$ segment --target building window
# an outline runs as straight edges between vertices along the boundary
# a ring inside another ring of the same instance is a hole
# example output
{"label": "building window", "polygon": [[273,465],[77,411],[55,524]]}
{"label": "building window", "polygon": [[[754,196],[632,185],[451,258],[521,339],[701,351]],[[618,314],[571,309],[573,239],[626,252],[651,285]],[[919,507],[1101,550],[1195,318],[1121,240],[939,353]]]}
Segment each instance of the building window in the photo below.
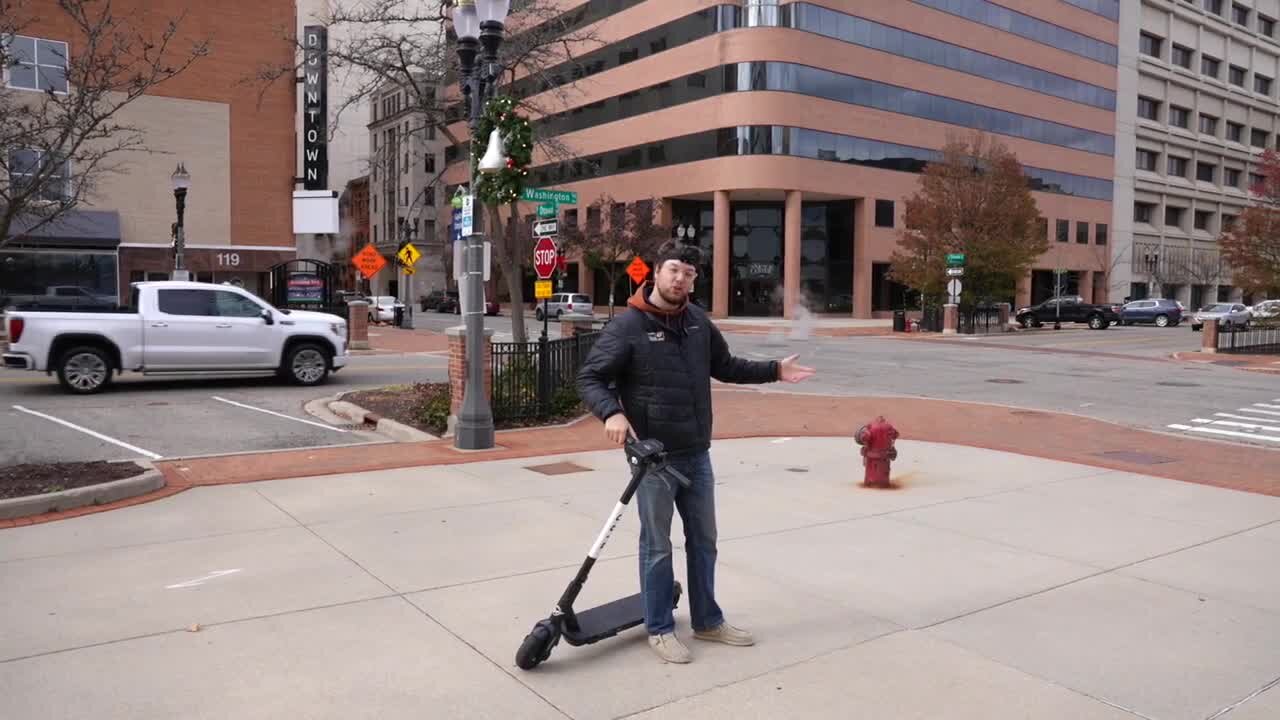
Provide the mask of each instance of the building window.
{"label": "building window", "polygon": [[1065,243],[1069,241],[1069,230],[1070,220],[1060,219],[1056,221],[1056,238],[1057,242]]}
{"label": "building window", "polygon": [[1203,5],[1204,9],[1211,13],[1219,15],[1223,15],[1223,0],[1204,0]]}
{"label": "building window", "polygon": [[1216,130],[1218,122],[1218,118],[1201,112],[1199,122],[1199,129],[1201,133],[1209,135],[1216,135]]}
{"label": "building window", "polygon": [[1186,177],[1188,160],[1187,159],[1170,155],[1168,157],[1167,172],[1168,176]]}
{"label": "building window", "polygon": [[1233,85],[1242,87],[1245,85],[1245,81],[1247,70],[1239,66],[1231,65],[1229,68],[1229,82]]}
{"label": "building window", "polygon": [[883,200],[877,199],[875,205],[875,225],[878,227],[894,227],[895,219],[895,202],[891,200]]}
{"label": "building window", "polygon": [[1191,69],[1193,50],[1173,43],[1171,53],[1171,62],[1176,65],[1187,69]]}
{"label": "building window", "polygon": [[1232,8],[1232,18],[1235,23],[1248,28],[1249,22],[1249,8],[1233,3]]}
{"label": "building window", "polygon": [[1153,120],[1158,120],[1158,115],[1160,106],[1160,102],[1150,98],[1140,96],[1138,99],[1138,115],[1142,118]]}
{"label": "building window", "polygon": [[1108,224],[1099,223],[1095,225],[1095,244],[1100,245],[1108,245]]}
{"label": "building window", "polygon": [[1256,192],[1265,181],[1265,179],[1263,175],[1257,173],[1249,172],[1249,186],[1252,191]]}
{"label": "building window", "polygon": [[1190,112],[1188,109],[1172,105],[1170,105],[1169,114],[1169,124],[1176,127],[1185,128],[1189,128],[1189,116]]}
{"label": "building window", "polygon": [[1212,213],[1209,211],[1197,210],[1194,214],[1194,229],[1208,231]]}
{"label": "building window", "polygon": [[9,42],[7,53],[12,58],[8,71],[8,88],[68,93],[67,67],[68,45],[64,42],[19,35],[15,35]]}
{"label": "building window", "polygon": [[1079,244],[1088,244],[1089,240],[1089,223],[1082,221],[1076,221],[1076,242]]}
{"label": "building window", "polygon": [[436,170],[436,158],[434,154],[427,154],[425,157],[424,170],[428,173],[434,173]]}
{"label": "building window", "polygon": [[18,188],[34,183],[37,175],[45,174],[45,178],[34,199],[55,202],[67,199],[70,194],[70,166],[68,161],[59,162],[51,154],[36,150],[26,149],[10,151],[8,162],[10,187]]}
{"label": "building window", "polygon": [[1181,224],[1183,219],[1185,208],[1170,206],[1166,206],[1164,221],[1165,226],[1181,228]]}
{"label": "building window", "polygon": [[425,195],[424,204],[427,207],[435,207],[435,185],[430,185],[424,191]]}
{"label": "building window", "polygon": [[1154,205],[1150,203],[1138,202],[1134,202],[1134,222],[1150,223],[1153,215]]}
{"label": "building window", "polygon": [[1136,164],[1137,169],[1155,172],[1156,168],[1158,153],[1152,151],[1141,149],[1137,149]]}
{"label": "building window", "polygon": [[1221,217],[1221,228],[1222,232],[1230,232],[1233,228],[1237,219],[1235,215],[1223,213]]}
{"label": "building window", "polygon": [[1140,51],[1144,54],[1158,58],[1161,56],[1161,52],[1163,39],[1159,37],[1146,32],[1140,32]]}
{"label": "building window", "polygon": [[1239,188],[1241,176],[1241,169],[1225,168],[1223,176],[1223,185],[1230,187]]}
{"label": "building window", "polygon": [[1275,29],[1275,20],[1259,14],[1258,19],[1258,32],[1267,37],[1274,37]]}
{"label": "building window", "polygon": [[1260,94],[1269,96],[1271,91],[1272,82],[1272,78],[1261,75],[1255,72],[1254,79],[1255,91]]}
{"label": "building window", "polygon": [[1219,77],[1220,65],[1220,60],[1207,55],[1202,52],[1201,70],[1202,74],[1216,79]]}
{"label": "building window", "polygon": [[1251,130],[1251,145],[1262,148],[1266,148],[1269,135],[1269,133],[1260,129],[1255,128]]}
{"label": "building window", "polygon": [[1234,142],[1242,142],[1244,126],[1243,124],[1228,121],[1226,127],[1226,140]]}
{"label": "building window", "polygon": [[1216,173],[1216,165],[1210,163],[1198,162],[1197,165],[1196,176],[1197,180],[1211,183],[1214,182]]}

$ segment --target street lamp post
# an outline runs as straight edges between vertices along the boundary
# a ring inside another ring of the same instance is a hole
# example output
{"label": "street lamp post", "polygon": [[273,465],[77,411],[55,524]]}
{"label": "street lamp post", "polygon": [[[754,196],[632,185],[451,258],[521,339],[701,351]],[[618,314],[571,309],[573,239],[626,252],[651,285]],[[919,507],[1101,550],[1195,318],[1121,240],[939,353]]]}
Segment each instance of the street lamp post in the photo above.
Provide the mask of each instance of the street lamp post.
{"label": "street lamp post", "polygon": [[173,280],[189,280],[190,276],[184,265],[184,251],[185,247],[184,220],[185,201],[191,178],[183,163],[179,163],[171,177],[176,207],[176,221],[173,227],[174,257],[174,270],[172,276]]}
{"label": "street lamp post", "polygon": [[[489,401],[485,394],[483,366],[484,305],[483,300],[484,248],[481,222],[483,211],[477,208],[473,215],[472,233],[463,238],[465,254],[462,293],[466,301],[464,317],[466,332],[467,376],[462,404],[455,433],[455,448],[471,450],[494,447],[494,423]],[[487,97],[492,93],[501,69],[497,61],[497,54],[503,38],[504,25],[510,4],[509,0],[458,0],[452,16],[460,68],[460,83],[472,138],[476,134]],[[475,166],[469,161],[469,190],[475,192]],[[478,68],[476,61],[482,48],[483,54]]]}

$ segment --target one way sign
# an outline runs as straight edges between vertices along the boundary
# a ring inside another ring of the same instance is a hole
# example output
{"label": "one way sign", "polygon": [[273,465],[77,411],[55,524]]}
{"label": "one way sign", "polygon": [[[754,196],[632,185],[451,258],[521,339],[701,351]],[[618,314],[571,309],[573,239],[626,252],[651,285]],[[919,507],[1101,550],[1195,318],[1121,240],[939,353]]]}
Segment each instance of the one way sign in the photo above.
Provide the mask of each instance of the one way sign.
{"label": "one way sign", "polygon": [[533,226],[533,232],[535,237],[555,236],[557,232],[558,226],[557,221],[553,220],[536,221]]}

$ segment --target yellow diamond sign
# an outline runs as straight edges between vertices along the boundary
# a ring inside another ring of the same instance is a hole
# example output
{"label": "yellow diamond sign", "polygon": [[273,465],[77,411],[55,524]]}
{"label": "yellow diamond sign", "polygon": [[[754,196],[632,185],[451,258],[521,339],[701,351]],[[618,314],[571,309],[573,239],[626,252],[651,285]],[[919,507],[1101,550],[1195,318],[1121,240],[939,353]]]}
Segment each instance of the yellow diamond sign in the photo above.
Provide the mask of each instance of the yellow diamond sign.
{"label": "yellow diamond sign", "polygon": [[535,299],[540,300],[550,298],[552,295],[552,281],[548,280],[543,281],[535,281]]}
{"label": "yellow diamond sign", "polygon": [[412,243],[408,243],[396,254],[404,267],[411,267],[416,264],[421,257],[421,253]]}

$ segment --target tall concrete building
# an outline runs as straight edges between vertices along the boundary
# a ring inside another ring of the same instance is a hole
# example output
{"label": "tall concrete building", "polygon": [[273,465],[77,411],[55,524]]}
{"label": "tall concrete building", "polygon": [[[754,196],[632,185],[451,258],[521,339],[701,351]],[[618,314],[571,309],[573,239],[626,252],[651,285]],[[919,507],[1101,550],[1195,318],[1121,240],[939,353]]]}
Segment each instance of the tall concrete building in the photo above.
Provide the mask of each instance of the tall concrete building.
{"label": "tall concrete building", "polygon": [[[448,203],[442,185],[445,140],[433,123],[429,123],[410,99],[411,90],[389,84],[376,94],[369,110],[368,136],[371,165],[368,184],[370,240],[388,261],[388,266],[369,281],[370,293],[374,295],[392,295],[409,304],[434,290],[445,290],[445,276],[442,262],[444,229],[437,220],[446,216],[442,208]],[[408,239],[424,256],[411,277],[397,269],[395,257],[400,245]]]}
{"label": "tall concrete building", "polygon": [[[981,129],[1014,150],[1029,177],[1051,247],[1011,298],[992,298],[1023,303],[1052,296],[1055,269],[1067,270],[1065,292],[1093,299],[1118,299],[1107,277],[1111,255],[1116,142],[1119,0],[823,0],[816,2],[669,0],[569,0],[562,3],[574,26],[588,29],[598,41],[578,48],[576,62],[544,72],[550,84],[576,83],[568,94],[524,77],[507,89],[547,108],[535,121],[535,134],[557,137],[578,159],[562,163],[536,152],[530,177],[534,186],[575,190],[581,206],[561,208],[564,222],[573,223],[604,192],[621,202],[660,201],[661,219],[686,240],[702,245],[706,259],[694,297],[717,315],[795,315],[802,310],[882,318],[904,303],[905,290],[887,275],[902,223],[903,201],[918,188],[919,173],[953,134]],[[607,297],[603,276],[579,265],[565,288]],[[448,192],[468,178],[465,161],[447,169]],[[450,161],[465,158],[465,148],[450,148]],[[451,128],[465,137],[464,124]]]}
{"label": "tall concrete building", "polygon": [[1192,309],[1215,301],[1242,300],[1240,289],[1232,287],[1231,270],[1220,261],[1216,238],[1248,205],[1260,154],[1279,140],[1280,38],[1277,34],[1280,0],[1135,0],[1122,3],[1115,197],[1115,276],[1131,297],[1161,296],[1179,300]]}

